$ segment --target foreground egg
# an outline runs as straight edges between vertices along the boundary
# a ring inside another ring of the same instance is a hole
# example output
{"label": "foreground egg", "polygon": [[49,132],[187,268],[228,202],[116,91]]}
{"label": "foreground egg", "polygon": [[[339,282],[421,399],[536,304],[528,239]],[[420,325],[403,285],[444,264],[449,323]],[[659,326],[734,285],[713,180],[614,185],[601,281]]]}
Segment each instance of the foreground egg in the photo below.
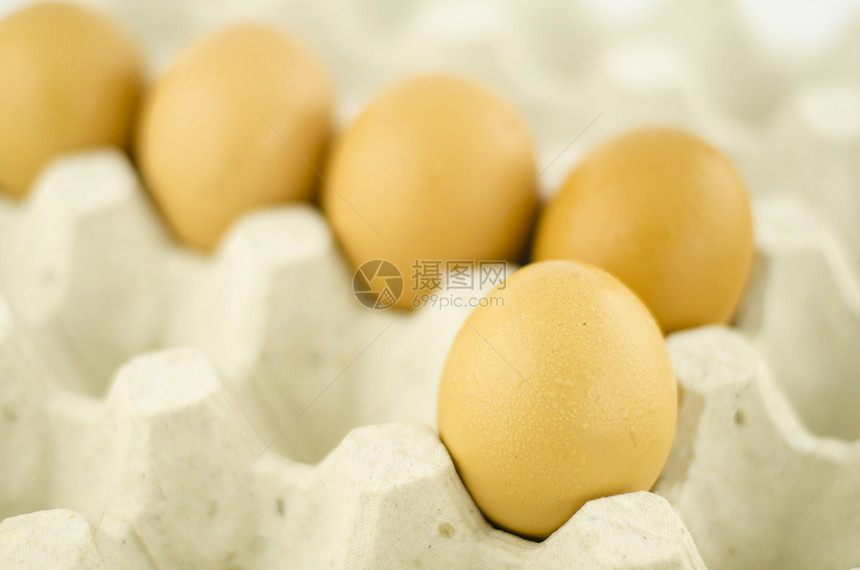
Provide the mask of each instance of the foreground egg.
{"label": "foreground egg", "polygon": [[322,205],[347,256],[355,267],[373,259],[386,259],[396,266],[408,286],[396,306],[407,309],[421,290],[412,281],[414,265],[429,261],[462,261],[515,259],[523,252],[536,209],[535,169],[532,142],[526,125],[513,107],[480,85],[458,77],[435,75],[414,78],[396,85],[377,97],[335,145],[326,175],[327,181],[322,193]]}
{"label": "foreground egg", "polygon": [[145,182],[178,237],[186,243],[204,250],[213,248],[234,220],[251,210],[283,202],[310,199],[315,176],[330,131],[333,97],[329,81],[320,64],[306,49],[277,30],[255,25],[237,25],[209,36],[186,52],[146,98],[140,126],[137,151]]}
{"label": "foreground egg", "polygon": [[575,259],[599,266],[621,279],[649,306],[666,333],[685,328],[728,322],[737,308],[750,272],[753,256],[753,232],[749,201],[743,182],[730,161],[710,145],[691,134],[671,129],[640,130],[618,137],[592,152],[573,172],[547,206],[538,226],[534,249],[534,260]]}
{"label": "foreground egg", "polygon": [[0,191],[15,197],[23,196],[43,166],[60,154],[99,145],[125,146],[128,141],[142,84],[142,62],[139,52],[129,37],[111,21],[89,10],[68,4],[51,2],[32,5],[8,16],[0,22]]}
{"label": "foreground egg", "polygon": [[500,299],[474,310],[456,337],[444,367],[439,390],[438,425],[440,434],[470,495],[487,518],[499,527],[530,538],[543,539],[560,527],[588,500],[609,495],[650,489],[659,475],[671,449],[677,415],[677,385],[662,334],[648,310],[634,294],[612,276],[596,268],[568,261],[551,261],[525,266],[489,294]]}

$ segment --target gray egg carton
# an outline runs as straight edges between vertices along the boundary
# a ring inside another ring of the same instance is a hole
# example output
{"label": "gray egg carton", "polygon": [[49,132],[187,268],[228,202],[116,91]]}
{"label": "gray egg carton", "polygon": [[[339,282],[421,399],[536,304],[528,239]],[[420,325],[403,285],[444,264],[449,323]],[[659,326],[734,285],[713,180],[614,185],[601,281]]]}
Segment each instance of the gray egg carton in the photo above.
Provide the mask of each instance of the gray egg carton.
{"label": "gray egg carton", "polygon": [[[860,562],[859,445],[811,433],[800,420],[846,437],[856,436],[857,417],[841,398],[854,395],[838,373],[816,380],[817,397],[809,396],[807,383],[776,387],[764,359],[790,353],[789,367],[823,357],[835,338],[858,338],[860,323],[854,276],[841,270],[845,255],[829,232],[789,201],[760,202],[756,210],[760,258],[738,324],[746,334],[721,326],[671,334],[668,345],[682,389],[678,432],[670,459],[654,491],[592,500],[544,543],[534,543],[492,528],[474,507],[434,429],[435,391],[447,348],[468,311],[427,307],[410,314],[365,309],[352,296],[349,272],[321,215],[308,205],[275,208],[242,218],[212,257],[193,254],[171,242],[124,156],[106,149],[61,159],[48,168],[25,203],[0,207],[3,309],[0,313],[0,517],[0,566],[49,567],[335,567],[470,566],[620,568],[704,567],[703,558],[714,567],[847,567]],[[821,299],[834,304],[832,312],[802,300]],[[788,312],[799,334],[785,334]]]}

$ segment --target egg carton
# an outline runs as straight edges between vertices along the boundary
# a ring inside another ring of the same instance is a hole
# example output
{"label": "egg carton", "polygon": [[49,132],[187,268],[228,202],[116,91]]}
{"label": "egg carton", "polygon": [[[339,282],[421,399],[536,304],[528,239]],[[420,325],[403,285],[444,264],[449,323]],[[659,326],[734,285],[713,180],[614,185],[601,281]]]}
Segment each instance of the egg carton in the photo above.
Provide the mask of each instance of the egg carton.
{"label": "egg carton", "polygon": [[[411,314],[364,309],[352,296],[350,275],[320,214],[307,205],[276,208],[244,217],[212,257],[196,255],[172,243],[123,154],[107,149],[59,159],[44,172],[26,203],[0,202],[0,288],[7,300],[0,317],[0,423],[0,517],[0,560],[38,567],[40,555],[57,565],[169,567],[179,566],[278,567],[285,565],[398,566],[405,564],[618,567],[703,567],[702,558],[712,567],[845,567],[860,564],[857,468],[859,446],[836,438],[856,438],[856,391],[849,381],[858,355],[832,341],[849,343],[860,333],[857,282],[838,240],[794,201],[774,199],[756,204],[759,260],[738,324],[747,336],[717,327],[672,334],[668,344],[682,389],[678,434],[670,459],[654,492],[593,500],[548,540],[539,545],[491,528],[476,510],[433,429],[437,382],[447,350],[468,309],[426,307]],[[781,385],[774,384],[762,357],[768,356]]]}

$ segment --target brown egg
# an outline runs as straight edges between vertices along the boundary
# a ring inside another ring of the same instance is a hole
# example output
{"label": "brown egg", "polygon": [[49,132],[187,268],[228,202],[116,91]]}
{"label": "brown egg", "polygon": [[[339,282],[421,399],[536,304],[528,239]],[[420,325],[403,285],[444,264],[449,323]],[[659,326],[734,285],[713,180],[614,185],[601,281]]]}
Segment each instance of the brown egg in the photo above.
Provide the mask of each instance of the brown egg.
{"label": "brown egg", "polygon": [[634,294],[610,274],[587,265],[566,261],[550,261],[525,266],[487,296],[500,299],[474,310],[456,337],[444,367],[439,390],[438,423],[440,434],[468,491],[485,516],[499,527],[530,538],[543,539],[560,527],[587,501],[609,495],[650,489],[659,475],[671,449],[677,415],[677,387],[669,357],[661,332],[648,310]]}
{"label": "brown egg", "polygon": [[15,197],[23,196],[43,166],[59,154],[98,145],[123,146],[127,143],[142,83],[142,62],[136,46],[114,23],[89,10],[68,4],[51,2],[35,4],[12,14],[0,21],[0,163],[0,191]]}
{"label": "brown egg", "polygon": [[748,278],[753,257],[753,232],[749,201],[743,182],[729,160],[714,148],[692,134],[670,129],[649,129],[623,135],[596,149],[576,168],[546,208],[539,223],[533,252],[535,260],[576,259],[599,266],[621,279],[649,306],[666,333],[690,327],[728,322],[734,314]]}
{"label": "brown egg", "polygon": [[396,85],[378,96],[337,142],[326,174],[327,182],[322,193],[322,205],[350,261],[356,266],[377,258],[392,261],[404,278],[406,289],[396,306],[406,309],[421,290],[414,287],[412,266],[418,261],[514,259],[523,251],[536,208],[535,170],[532,142],[526,125],[514,109],[482,86],[458,77],[433,75],[414,78]]}
{"label": "brown egg", "polygon": [[215,33],[187,50],[147,96],[139,129],[137,150],[144,180],[178,237],[187,244],[203,249],[213,248],[233,221],[250,210],[288,201],[310,199],[315,178],[314,169],[319,165],[330,131],[333,101],[331,84],[319,62],[303,46],[276,30],[255,25],[240,25]]}

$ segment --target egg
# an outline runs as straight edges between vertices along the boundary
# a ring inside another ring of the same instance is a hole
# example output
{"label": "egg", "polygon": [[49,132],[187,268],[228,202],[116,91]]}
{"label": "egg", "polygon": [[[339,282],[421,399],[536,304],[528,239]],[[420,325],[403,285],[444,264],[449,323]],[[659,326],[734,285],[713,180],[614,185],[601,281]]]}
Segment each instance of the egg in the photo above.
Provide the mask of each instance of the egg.
{"label": "egg", "polygon": [[327,183],[322,190],[322,206],[349,260],[356,267],[374,258],[388,260],[395,265],[407,286],[395,306],[408,309],[422,289],[415,278],[414,265],[434,261],[511,260],[523,253],[537,206],[533,144],[527,126],[514,108],[483,86],[465,78],[443,75],[427,75],[408,79],[381,93],[336,142],[326,174]]}
{"label": "egg", "polygon": [[204,251],[214,248],[233,221],[251,210],[290,201],[311,199],[316,176],[331,129],[333,98],[331,83],[321,64],[307,49],[280,31],[259,25],[235,25],[203,39],[185,52],[146,97],[138,134],[138,156],[145,183],[180,241]]}
{"label": "egg", "polygon": [[543,539],[560,527],[587,501],[605,496],[649,489],[659,476],[671,448],[677,416],[677,385],[663,337],[655,320],[639,299],[616,278],[597,268],[572,261],[547,261],[524,266],[487,295],[496,299],[475,309],[457,334],[444,365],[439,388],[438,430],[466,487],[483,514],[498,527],[529,538]]}
{"label": "egg", "polygon": [[729,160],[716,149],[694,135],[674,129],[645,129],[619,136],[595,150],[577,166],[547,206],[538,225],[533,254],[534,260],[575,259],[599,266],[622,280],[650,307],[665,332],[730,321],[738,305],[749,276],[754,253],[753,230],[749,201],[743,181]]}
{"label": "egg", "polygon": [[0,191],[17,198],[25,195],[43,166],[60,154],[99,145],[125,146],[128,141],[143,81],[142,61],[137,48],[130,38],[113,22],[87,9],[68,4],[51,2],[31,5],[0,20],[0,163]]}

